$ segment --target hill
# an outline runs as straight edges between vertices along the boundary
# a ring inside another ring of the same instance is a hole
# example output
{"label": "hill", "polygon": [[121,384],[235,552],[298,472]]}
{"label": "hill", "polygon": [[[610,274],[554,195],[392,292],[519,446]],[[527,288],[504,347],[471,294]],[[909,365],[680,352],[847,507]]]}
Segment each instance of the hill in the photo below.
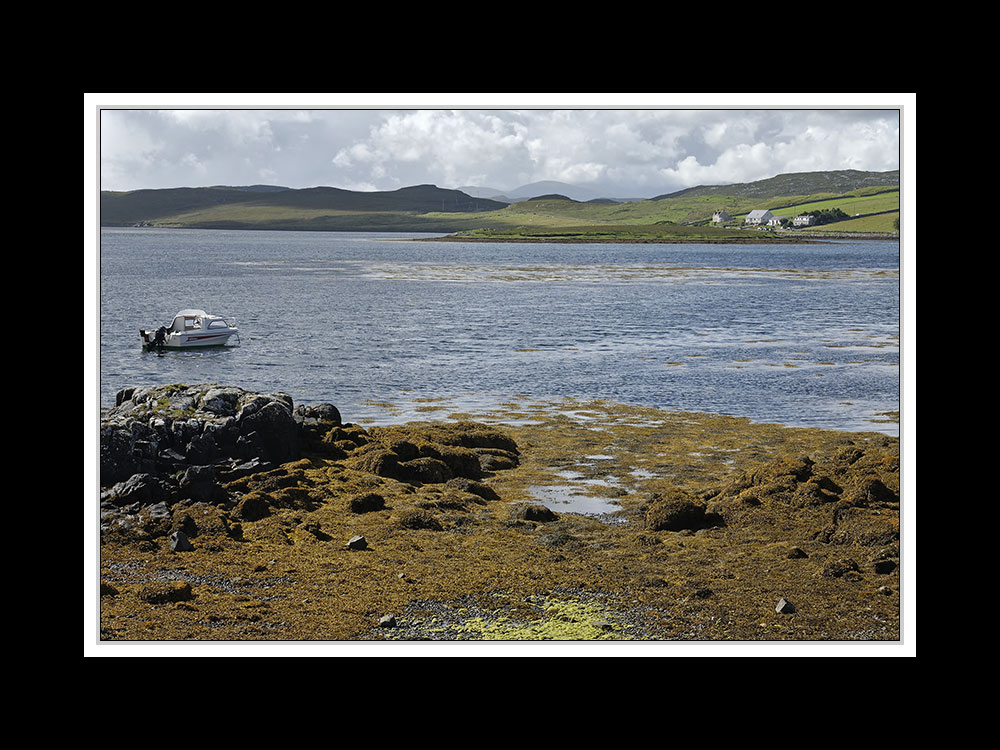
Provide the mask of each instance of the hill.
{"label": "hill", "polygon": [[315,216],[316,212],[345,212],[353,214],[386,213],[417,214],[491,211],[504,208],[507,204],[482,198],[474,198],[460,191],[443,189],[432,185],[419,185],[392,191],[370,192],[353,191],[330,187],[319,187],[300,189],[254,187],[250,188],[221,187],[144,190],[125,192],[102,191],[100,197],[101,226],[129,226],[143,224],[201,227],[219,226],[224,224],[254,226],[260,223],[254,216],[278,223],[306,215]]}
{"label": "hill", "polygon": [[854,170],[840,170],[784,174],[751,183],[692,187],[679,191],[654,197],[654,201],[670,199],[709,196],[729,196],[758,199],[824,193],[838,194],[875,186],[899,186],[899,171],[869,172]]}
{"label": "hill", "polygon": [[[529,199],[508,203],[424,184],[392,191],[362,192],[329,187],[294,189],[267,186],[190,188],[101,193],[101,225],[316,231],[359,231],[461,233],[464,238],[519,239],[550,237],[608,237],[618,233],[620,241],[708,241],[711,234],[721,241],[768,241],[781,238],[744,227],[743,218],[752,209],[767,209],[777,216],[793,216],[815,210],[838,209],[851,220],[783,233],[800,237],[807,231],[895,234],[899,211],[899,171],[878,173],[846,171],[781,175],[754,183],[696,187],[652,199],[631,201],[583,200],[564,192],[534,193]],[[723,208],[732,218],[725,227],[712,225],[713,213]]]}

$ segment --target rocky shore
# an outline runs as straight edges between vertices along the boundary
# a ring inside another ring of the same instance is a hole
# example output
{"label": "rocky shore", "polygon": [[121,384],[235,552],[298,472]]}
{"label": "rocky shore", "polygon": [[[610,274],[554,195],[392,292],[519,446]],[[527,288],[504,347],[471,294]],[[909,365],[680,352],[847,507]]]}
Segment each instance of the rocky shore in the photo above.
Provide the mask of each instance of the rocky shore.
{"label": "rocky shore", "polygon": [[[713,415],[666,412],[601,402],[513,403],[494,414],[449,414],[444,420],[364,428],[344,421],[334,404],[295,405],[289,396],[210,384],[123,389],[102,419],[100,431],[100,638],[103,642],[212,641],[622,640],[627,641],[900,641],[901,542],[898,439],[876,434],[794,429]],[[604,512],[579,512],[580,500],[599,500]],[[549,500],[561,491],[565,508]]]}

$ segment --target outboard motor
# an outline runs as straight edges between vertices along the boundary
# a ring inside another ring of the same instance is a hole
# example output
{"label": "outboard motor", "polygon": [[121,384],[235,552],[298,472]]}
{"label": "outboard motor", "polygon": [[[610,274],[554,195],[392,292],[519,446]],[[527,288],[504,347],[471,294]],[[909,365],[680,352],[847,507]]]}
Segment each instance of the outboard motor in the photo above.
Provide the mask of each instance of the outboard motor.
{"label": "outboard motor", "polygon": [[161,326],[156,332],[153,339],[152,346],[156,348],[158,352],[162,352],[165,342],[167,330],[165,326]]}

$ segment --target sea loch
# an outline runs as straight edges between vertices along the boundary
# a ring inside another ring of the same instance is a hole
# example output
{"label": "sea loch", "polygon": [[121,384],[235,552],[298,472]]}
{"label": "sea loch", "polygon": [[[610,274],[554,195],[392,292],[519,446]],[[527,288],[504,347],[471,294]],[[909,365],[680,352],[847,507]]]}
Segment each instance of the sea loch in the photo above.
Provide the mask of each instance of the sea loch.
{"label": "sea loch", "polygon": [[[384,423],[493,408],[511,399],[599,399],[665,409],[716,413],[793,426],[898,434],[900,386],[900,248],[896,241],[835,242],[809,245],[503,244],[436,242],[422,235],[104,228],[100,237],[100,406],[113,406],[116,391],[127,386],[211,382],[290,394],[296,403],[334,402],[346,421]],[[138,331],[167,324],[177,310],[194,307],[231,318],[240,328],[239,345],[202,351],[142,352]]]}

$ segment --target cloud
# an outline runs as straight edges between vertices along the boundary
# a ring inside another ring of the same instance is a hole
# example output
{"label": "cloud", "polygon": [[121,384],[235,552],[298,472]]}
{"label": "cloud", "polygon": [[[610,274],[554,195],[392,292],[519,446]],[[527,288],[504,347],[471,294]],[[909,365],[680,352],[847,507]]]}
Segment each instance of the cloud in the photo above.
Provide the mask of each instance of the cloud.
{"label": "cloud", "polygon": [[526,127],[515,120],[505,119],[488,111],[422,110],[412,112],[388,113],[371,127],[367,137],[339,150],[331,161],[334,166],[352,172],[355,178],[367,170],[370,177],[379,176],[390,179],[396,187],[419,183],[431,182],[448,186],[473,184],[497,172],[502,164],[511,169],[511,161],[521,159]]}
{"label": "cloud", "polygon": [[618,197],[647,197],[696,185],[753,181],[786,172],[843,169],[882,171],[899,168],[899,115],[896,109],[560,109],[104,109],[100,119],[100,174],[102,188],[123,190],[160,187],[263,183],[297,187],[321,185],[368,190],[386,190],[429,182],[444,187],[481,186],[509,190],[530,182],[556,179]]}

